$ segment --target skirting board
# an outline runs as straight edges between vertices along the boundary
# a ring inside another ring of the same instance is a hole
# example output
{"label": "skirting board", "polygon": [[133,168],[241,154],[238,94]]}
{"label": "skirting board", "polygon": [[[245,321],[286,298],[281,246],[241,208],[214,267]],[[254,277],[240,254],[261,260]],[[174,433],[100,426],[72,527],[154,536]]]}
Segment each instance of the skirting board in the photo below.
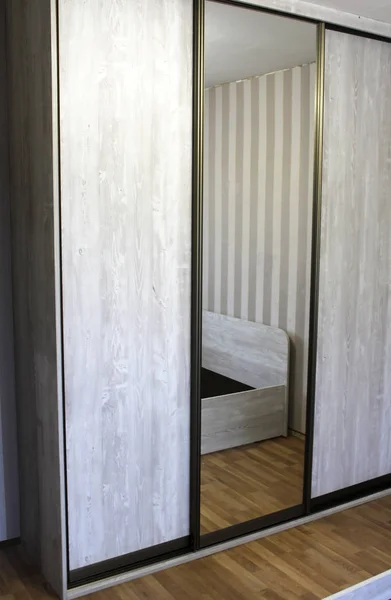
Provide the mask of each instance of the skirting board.
{"label": "skirting board", "polygon": [[305,441],[306,437],[306,435],[305,434],[289,428],[288,431],[288,435],[290,435],[297,438],[302,440]]}
{"label": "skirting board", "polygon": [[[145,576],[195,560],[245,544],[266,537],[276,534],[343,511],[384,497],[391,494],[391,488],[363,498],[307,516],[252,534],[213,546],[175,558],[164,561],[138,569],[93,582],[68,590],[67,599],[71,600],[96,592]],[[362,599],[354,595],[354,600]],[[381,596],[375,600],[383,600],[383,596]],[[369,598],[369,596],[363,596],[362,600]],[[351,600],[353,596],[345,598]]]}
{"label": "skirting board", "polygon": [[325,600],[389,600],[391,597],[391,569],[364,581],[326,598]]}

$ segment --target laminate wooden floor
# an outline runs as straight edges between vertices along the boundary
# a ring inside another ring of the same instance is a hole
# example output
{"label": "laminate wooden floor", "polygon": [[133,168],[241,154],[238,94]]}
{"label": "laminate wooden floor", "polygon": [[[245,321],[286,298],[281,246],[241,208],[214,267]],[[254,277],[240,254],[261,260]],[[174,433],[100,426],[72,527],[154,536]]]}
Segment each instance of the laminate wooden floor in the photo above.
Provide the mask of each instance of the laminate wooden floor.
{"label": "laminate wooden floor", "polygon": [[240,447],[203,455],[201,465],[201,533],[206,533],[278,511],[302,503],[303,493],[304,452],[305,442],[297,437],[291,436],[277,438]]}
{"label": "laminate wooden floor", "polygon": [[[319,600],[389,569],[391,562],[391,495],[380,500],[366,504],[254,542],[99,592],[85,597],[91,600],[290,600]],[[54,596],[46,590],[41,577],[24,563],[17,547],[0,549],[0,600],[48,600]]]}

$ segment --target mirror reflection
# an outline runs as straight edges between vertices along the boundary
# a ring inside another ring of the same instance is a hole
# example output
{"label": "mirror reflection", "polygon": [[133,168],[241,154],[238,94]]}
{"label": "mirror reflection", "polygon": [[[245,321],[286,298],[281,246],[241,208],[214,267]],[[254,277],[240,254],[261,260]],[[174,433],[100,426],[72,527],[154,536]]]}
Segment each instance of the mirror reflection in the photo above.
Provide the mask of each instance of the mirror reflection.
{"label": "mirror reflection", "polygon": [[305,22],[218,2],[206,1],[205,18],[204,191],[203,266],[203,320],[201,394],[202,398],[201,471],[201,535],[279,511],[302,503],[305,437],[311,257],[314,106],[316,75],[316,26]]}

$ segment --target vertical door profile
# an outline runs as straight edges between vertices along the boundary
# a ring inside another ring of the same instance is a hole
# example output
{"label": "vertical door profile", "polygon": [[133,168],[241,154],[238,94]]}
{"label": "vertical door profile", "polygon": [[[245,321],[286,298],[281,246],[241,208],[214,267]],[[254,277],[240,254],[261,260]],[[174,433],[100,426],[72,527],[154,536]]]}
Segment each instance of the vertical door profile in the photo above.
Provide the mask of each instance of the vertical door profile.
{"label": "vertical door profile", "polygon": [[390,204],[391,170],[391,44],[381,41],[327,29],[325,44],[325,76],[323,174],[319,278],[319,303],[312,492],[314,498],[385,475],[391,472],[391,255],[391,208]]}
{"label": "vertical door profile", "polygon": [[128,2],[85,0],[59,0],[59,67],[62,264],[66,441],[69,550],[70,571],[189,536],[190,324],[192,130],[192,72],[193,0],[133,0]]}

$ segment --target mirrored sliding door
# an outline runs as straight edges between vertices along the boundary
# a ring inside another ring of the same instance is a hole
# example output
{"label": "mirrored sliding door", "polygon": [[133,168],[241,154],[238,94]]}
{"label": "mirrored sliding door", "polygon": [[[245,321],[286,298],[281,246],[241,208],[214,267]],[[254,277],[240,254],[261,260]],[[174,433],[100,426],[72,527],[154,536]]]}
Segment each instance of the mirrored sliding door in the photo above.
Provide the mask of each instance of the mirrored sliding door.
{"label": "mirrored sliding door", "polygon": [[200,533],[204,535],[274,514],[282,514],[303,503],[303,487],[306,427],[314,163],[314,143],[317,43],[317,28],[314,24],[227,3],[207,1],[205,5],[205,64],[203,170],[203,232],[201,415],[201,474]]}

